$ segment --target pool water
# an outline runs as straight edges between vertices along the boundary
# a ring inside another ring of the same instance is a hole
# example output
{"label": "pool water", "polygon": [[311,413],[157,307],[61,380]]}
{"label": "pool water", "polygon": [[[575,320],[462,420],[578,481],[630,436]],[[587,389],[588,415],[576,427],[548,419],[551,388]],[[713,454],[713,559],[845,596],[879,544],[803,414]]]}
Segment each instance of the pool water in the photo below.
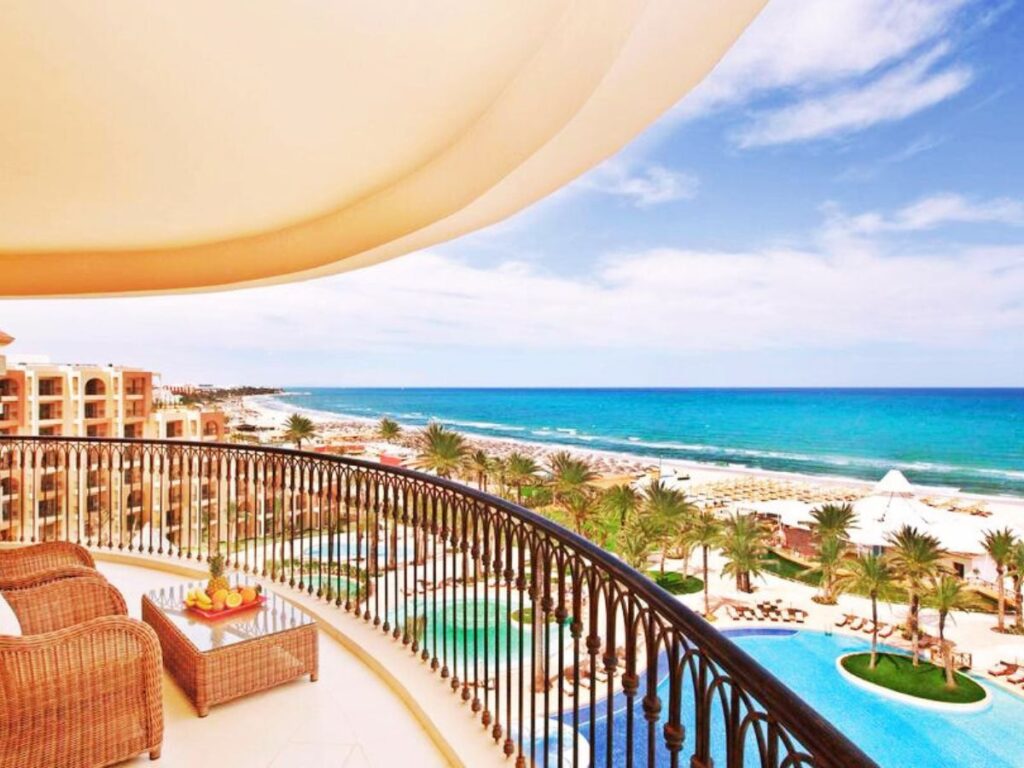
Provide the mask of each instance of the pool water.
{"label": "pool water", "polygon": [[1024,701],[979,679],[992,696],[991,707],[981,712],[940,712],[894,701],[857,687],[843,678],[835,666],[836,657],[846,653],[870,649],[869,641],[847,636],[801,631],[789,637],[754,635],[732,639],[767,667],[885,768],[1000,768],[1024,765]]}
{"label": "pool water", "polygon": [[[335,538],[335,544],[333,552],[334,561],[344,563],[348,560],[355,561],[358,553],[360,560],[365,561],[370,547],[369,537],[363,535],[358,543],[355,534],[337,534]],[[317,536],[311,545],[306,545],[304,554],[306,558],[314,560],[321,558],[326,562],[331,554],[329,543],[326,539],[321,543]],[[398,562],[406,562],[407,544],[400,535],[394,551]],[[390,548],[390,542],[385,541],[383,532],[378,541],[377,552],[382,565]],[[411,555],[413,546],[409,536],[408,550]]]}
{"label": "pool water", "polygon": [[[511,633],[506,626],[507,609],[504,600],[490,599],[485,603],[482,599],[475,601],[450,600],[444,611],[439,600],[435,613],[433,597],[419,596],[415,614],[425,629],[420,638],[421,645],[433,655],[436,629],[436,656],[443,661],[446,657],[450,667],[457,665],[459,678],[463,678],[466,661],[472,676],[474,659],[478,662],[478,673],[482,679],[485,644],[487,649],[488,673],[492,677],[497,669],[504,667],[504,660],[510,649],[513,667],[518,664],[520,641],[519,622],[510,621]],[[532,651],[530,626],[525,624],[522,628],[524,660],[528,665]],[[400,626],[406,611],[401,605],[392,615],[392,621]],[[413,606],[410,598],[407,616],[413,617]]]}
{"label": "pool water", "polygon": [[[940,712],[894,701],[858,687],[843,678],[834,665],[839,655],[870,649],[870,642],[858,638],[810,631],[745,629],[724,632],[849,737],[883,768],[1010,768],[1024,766],[1024,701],[979,679],[991,694],[991,706],[980,712]],[[592,718],[595,764],[605,765],[604,747],[608,724],[608,702],[599,702],[592,716],[588,708],[581,708],[579,732],[590,741]],[[620,693],[612,701],[614,740],[612,766],[626,765],[626,700]],[[634,707],[634,762],[646,766],[646,727],[640,703],[646,691],[642,682]],[[688,764],[693,732],[692,707],[682,715],[688,738],[683,747],[681,764]],[[712,727],[713,754],[724,755],[724,730],[719,713]],[[666,709],[658,726],[657,766],[669,766],[669,754],[660,738]],[[746,765],[758,765],[752,741],[748,741]],[[664,706],[668,699],[668,681],[662,680],[657,689]],[[563,718],[563,723],[571,723],[571,712]]]}

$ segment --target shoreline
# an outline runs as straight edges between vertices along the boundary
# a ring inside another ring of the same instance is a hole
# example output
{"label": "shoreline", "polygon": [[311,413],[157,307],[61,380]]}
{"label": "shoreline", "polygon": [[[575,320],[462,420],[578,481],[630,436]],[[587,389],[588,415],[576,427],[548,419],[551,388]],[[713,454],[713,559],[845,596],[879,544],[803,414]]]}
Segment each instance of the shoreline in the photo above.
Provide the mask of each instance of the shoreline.
{"label": "shoreline", "polygon": [[[813,474],[736,465],[724,466],[687,459],[668,459],[634,453],[531,440],[523,438],[477,434],[464,428],[457,428],[474,448],[482,448],[501,456],[517,451],[527,454],[539,462],[557,451],[568,451],[574,456],[588,458],[602,476],[641,475],[660,468],[662,475],[681,477],[687,475],[686,484],[692,486],[748,479],[762,480],[827,489],[853,489],[867,493],[878,481],[837,475]],[[349,440],[365,443],[368,455],[377,452],[400,453],[409,448],[401,443],[388,443],[375,436],[370,428],[376,426],[380,418],[322,411],[292,405],[272,395],[244,396],[224,403],[225,410],[234,421],[251,423],[268,433],[279,432],[289,413],[301,413],[314,421],[324,430],[320,435],[327,442]],[[943,486],[914,485],[923,494],[944,499],[957,499],[988,504],[993,510],[1007,513],[1024,524],[1024,497],[970,492]],[[420,427],[402,426],[406,439]]]}

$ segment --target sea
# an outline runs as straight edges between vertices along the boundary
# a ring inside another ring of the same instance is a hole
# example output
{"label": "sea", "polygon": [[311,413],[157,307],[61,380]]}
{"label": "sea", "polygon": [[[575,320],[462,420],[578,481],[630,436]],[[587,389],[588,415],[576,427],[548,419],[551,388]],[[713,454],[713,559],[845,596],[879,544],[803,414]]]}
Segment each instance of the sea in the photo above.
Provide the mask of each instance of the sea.
{"label": "sea", "polygon": [[267,406],[332,415],[376,419],[387,415],[407,427],[420,427],[433,420],[470,434],[624,453],[651,459],[695,461],[718,466],[733,466],[875,481],[891,468],[900,469],[912,483],[975,493],[1024,497],[1024,389],[624,389],[294,388],[264,401]]}

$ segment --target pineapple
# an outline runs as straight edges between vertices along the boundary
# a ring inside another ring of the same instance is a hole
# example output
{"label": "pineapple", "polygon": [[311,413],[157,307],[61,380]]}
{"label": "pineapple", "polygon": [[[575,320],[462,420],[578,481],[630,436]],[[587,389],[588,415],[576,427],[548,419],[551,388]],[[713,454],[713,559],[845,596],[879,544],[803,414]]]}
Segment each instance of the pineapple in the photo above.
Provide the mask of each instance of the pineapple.
{"label": "pineapple", "polygon": [[207,585],[206,592],[212,599],[214,594],[220,590],[230,590],[229,580],[224,576],[224,556],[218,553],[211,558],[209,562],[210,578]]}

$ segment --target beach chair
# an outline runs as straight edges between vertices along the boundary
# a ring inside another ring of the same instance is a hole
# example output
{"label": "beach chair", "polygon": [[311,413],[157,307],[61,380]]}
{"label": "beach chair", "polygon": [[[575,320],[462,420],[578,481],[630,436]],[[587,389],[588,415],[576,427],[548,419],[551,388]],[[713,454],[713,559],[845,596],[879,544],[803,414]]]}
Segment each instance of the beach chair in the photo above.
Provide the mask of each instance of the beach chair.
{"label": "beach chair", "polygon": [[799,608],[791,608],[786,609],[791,618],[791,620],[803,624],[808,615],[807,611]]}
{"label": "beach chair", "polygon": [[851,614],[843,614],[842,620],[835,622],[835,627],[844,627],[851,623],[856,617]]}
{"label": "beach chair", "polygon": [[1001,668],[997,667],[988,670],[988,674],[995,677],[1009,676],[1018,671],[1020,665],[1004,661],[1000,661],[999,664]]}
{"label": "beach chair", "polygon": [[856,618],[850,623],[848,628],[854,631],[859,631],[864,625],[867,621],[867,619],[861,618]]}
{"label": "beach chair", "polygon": [[875,623],[868,619],[863,626],[862,624],[861,631],[867,634],[872,634],[874,631],[876,626]]}
{"label": "beach chair", "polygon": [[1024,683],[1024,672],[1022,672],[1014,677],[1007,676],[1006,681],[1011,684],[1016,685]]}

